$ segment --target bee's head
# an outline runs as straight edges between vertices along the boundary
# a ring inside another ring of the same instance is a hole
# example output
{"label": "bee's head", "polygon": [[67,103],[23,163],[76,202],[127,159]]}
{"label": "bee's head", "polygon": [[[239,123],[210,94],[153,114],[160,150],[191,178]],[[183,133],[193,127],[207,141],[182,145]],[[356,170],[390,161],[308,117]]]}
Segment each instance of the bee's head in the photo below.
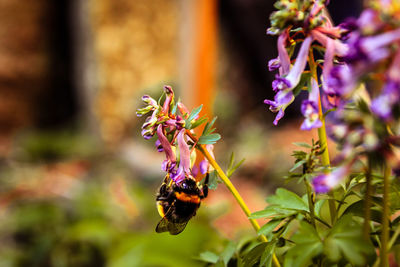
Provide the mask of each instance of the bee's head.
{"label": "bee's head", "polygon": [[189,193],[196,192],[198,187],[196,182],[193,178],[189,178],[187,177],[180,183],[179,188],[184,192]]}

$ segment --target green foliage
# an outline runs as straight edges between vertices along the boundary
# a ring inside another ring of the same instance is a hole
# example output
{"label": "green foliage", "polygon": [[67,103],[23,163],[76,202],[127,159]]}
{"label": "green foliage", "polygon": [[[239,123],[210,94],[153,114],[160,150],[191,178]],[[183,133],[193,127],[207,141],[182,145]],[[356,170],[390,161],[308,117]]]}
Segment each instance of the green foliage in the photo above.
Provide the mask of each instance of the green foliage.
{"label": "green foliage", "polygon": [[65,267],[104,266],[119,267],[152,266],[202,266],[193,257],[199,251],[216,246],[222,241],[210,227],[207,218],[201,214],[192,219],[183,233],[173,238],[169,235],[158,234],[153,230],[159,218],[154,205],[154,193],[141,185],[129,182],[128,190],[138,208],[137,214],[131,217],[117,204],[110,194],[109,184],[111,176],[117,169],[102,162],[101,169],[94,168],[92,175],[84,184],[79,184],[78,190],[66,198],[59,197],[17,201],[1,215],[0,228],[0,236],[2,243],[0,250],[0,266],[33,266]]}
{"label": "green foliage", "polygon": [[[235,161],[235,157],[233,152],[232,151],[227,169],[227,171],[225,172],[228,177],[231,177],[236,170],[242,165],[245,160],[245,159],[240,160],[242,161],[236,162]],[[208,185],[209,189],[215,190],[217,188],[218,184],[222,182],[219,177],[216,171],[215,170],[209,173],[209,181]]]}
{"label": "green foliage", "polygon": [[322,253],[323,249],[323,243],[320,237],[315,228],[303,221],[300,223],[300,227],[297,232],[293,235],[292,240],[295,244],[292,248],[290,248],[285,256],[285,266],[301,267],[302,266],[309,266],[312,261],[312,259]]}
{"label": "green foliage", "polygon": [[369,242],[364,240],[362,236],[361,225],[360,225],[354,221],[351,215],[347,215],[340,218],[326,237],[324,241],[324,252],[329,260],[333,262],[340,262],[340,260],[344,258],[354,266],[364,266],[368,263],[373,263],[375,253],[372,244]]}
{"label": "green foliage", "polygon": [[[192,110],[192,111],[185,120],[185,128],[190,129],[196,128],[192,125],[192,122],[196,117],[201,112],[202,108],[203,105],[200,105],[200,106]],[[200,124],[196,123],[196,126],[200,125],[201,123]],[[204,122],[204,119],[201,120]]]}
{"label": "green foliage", "polygon": [[240,161],[236,163],[235,162],[235,157],[234,152],[232,152],[230,157],[229,164],[227,169],[226,174],[228,177],[231,177],[236,170],[244,163],[245,159],[243,159]]}
{"label": "green foliage", "polygon": [[210,122],[207,123],[204,128],[202,134],[199,139],[198,142],[200,144],[213,144],[217,142],[221,137],[220,134],[214,133],[212,133],[216,130],[213,126],[217,118],[218,117],[214,117],[214,119]]}
{"label": "green foliage", "polygon": [[217,187],[220,182],[221,184],[221,181],[218,176],[217,172],[215,170],[209,173],[209,179],[208,188],[212,190],[215,190]]}

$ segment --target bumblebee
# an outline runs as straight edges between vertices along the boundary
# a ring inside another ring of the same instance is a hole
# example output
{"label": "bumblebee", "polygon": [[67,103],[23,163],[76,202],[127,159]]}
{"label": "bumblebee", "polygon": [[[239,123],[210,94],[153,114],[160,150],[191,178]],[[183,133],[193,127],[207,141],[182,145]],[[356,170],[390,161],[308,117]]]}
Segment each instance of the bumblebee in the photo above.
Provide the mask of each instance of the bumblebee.
{"label": "bumblebee", "polygon": [[197,211],[200,206],[201,200],[208,196],[208,185],[209,175],[207,174],[203,185],[199,186],[195,179],[187,176],[181,183],[177,184],[171,181],[167,185],[168,178],[167,176],[160,188],[156,198],[158,212],[162,218],[156,227],[156,233],[168,232],[173,235],[176,235],[182,232],[185,228],[189,220],[194,216],[195,216]]}

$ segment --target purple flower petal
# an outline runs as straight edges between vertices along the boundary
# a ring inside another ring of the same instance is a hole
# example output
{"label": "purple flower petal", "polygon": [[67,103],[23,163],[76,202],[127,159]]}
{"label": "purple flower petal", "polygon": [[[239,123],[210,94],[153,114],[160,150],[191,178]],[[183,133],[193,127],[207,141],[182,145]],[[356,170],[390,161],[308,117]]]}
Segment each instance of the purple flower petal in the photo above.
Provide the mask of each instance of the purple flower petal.
{"label": "purple flower petal", "polygon": [[199,163],[200,173],[202,174],[206,174],[208,172],[209,164],[207,160],[203,160]]}
{"label": "purple flower petal", "polygon": [[285,79],[289,81],[290,85],[290,88],[293,88],[299,83],[301,75],[304,70],[307,63],[309,49],[313,39],[311,36],[308,36],[303,42],[301,46],[298,54],[296,58],[296,61],[292,68],[288,74],[285,78]]}
{"label": "purple flower petal", "polygon": [[163,152],[164,150],[159,139],[157,139],[155,143],[155,147],[156,147],[158,152]]}
{"label": "purple flower petal", "polygon": [[289,72],[290,68],[290,58],[287,52],[285,45],[286,40],[288,35],[287,31],[284,31],[278,38],[277,46],[278,52],[278,56],[281,69],[280,70],[280,75],[285,75]]}
{"label": "purple flower petal", "polygon": [[333,45],[335,50],[335,54],[340,56],[344,56],[348,53],[349,49],[348,45],[341,42],[341,41],[332,39],[326,35],[317,30],[313,30],[312,32],[311,30],[311,34],[315,40],[316,40],[324,46],[326,47],[329,40],[331,40],[333,41]]}
{"label": "purple flower petal", "polygon": [[283,90],[289,88],[291,88],[291,84],[288,80],[277,75],[276,75],[275,79],[272,83],[272,85],[273,91],[278,92],[276,91]]}
{"label": "purple flower petal", "polygon": [[142,101],[151,106],[155,108],[158,108],[158,104],[157,101],[152,98],[148,95],[143,95],[142,97]]}
{"label": "purple flower petal", "polygon": [[371,111],[384,120],[387,121],[392,119],[392,111],[393,105],[399,102],[400,98],[400,83],[391,81],[389,81],[385,86],[381,95],[374,99],[371,104]]}
{"label": "purple flower petal", "polygon": [[280,57],[269,60],[268,65],[268,67],[269,71],[273,71],[280,68],[281,66],[279,58]]}
{"label": "purple flower petal", "polygon": [[301,111],[305,119],[303,122],[301,126],[301,130],[310,130],[314,128],[318,128],[322,127],[322,123],[319,118],[318,107],[319,99],[319,90],[317,81],[313,78],[311,81],[311,93],[310,91],[308,100],[304,100],[302,103],[301,107]]}
{"label": "purple flower petal", "polygon": [[153,133],[148,129],[143,129],[141,132],[141,136],[142,134],[143,138],[147,140],[151,139],[154,135],[154,133]]}
{"label": "purple flower petal", "polygon": [[177,184],[179,184],[184,180],[186,176],[185,175],[185,171],[184,173],[183,167],[184,166],[180,165],[176,173],[171,173],[170,176],[173,181]]}
{"label": "purple flower petal", "polygon": [[264,104],[271,105],[269,109],[273,112],[278,112],[278,113],[273,123],[275,125],[277,125],[278,121],[284,116],[284,111],[287,107],[289,105],[294,101],[294,96],[291,90],[280,90],[275,96],[274,101],[270,100],[264,100]]}
{"label": "purple flower petal", "polygon": [[162,146],[167,158],[170,162],[176,162],[176,158],[175,154],[172,150],[171,144],[169,143],[168,139],[164,136],[162,125],[160,124],[157,129],[158,140],[160,141],[161,146]]}
{"label": "purple flower petal", "polygon": [[190,172],[190,151],[189,147],[186,142],[184,137],[185,135],[185,129],[182,129],[179,133],[177,137],[179,151],[180,153],[180,167],[182,166],[185,173],[189,174]]}
{"label": "purple flower petal", "polygon": [[321,175],[318,176],[313,179],[312,184],[315,192],[318,193],[326,193],[338,185],[346,176],[349,170],[349,166],[345,165],[347,166],[343,166],[339,167],[330,173]]}
{"label": "purple flower petal", "polygon": [[164,86],[164,90],[166,94],[166,98],[163,105],[163,112],[167,114],[169,113],[169,111],[170,105],[174,97],[174,93],[171,87],[166,85]]}

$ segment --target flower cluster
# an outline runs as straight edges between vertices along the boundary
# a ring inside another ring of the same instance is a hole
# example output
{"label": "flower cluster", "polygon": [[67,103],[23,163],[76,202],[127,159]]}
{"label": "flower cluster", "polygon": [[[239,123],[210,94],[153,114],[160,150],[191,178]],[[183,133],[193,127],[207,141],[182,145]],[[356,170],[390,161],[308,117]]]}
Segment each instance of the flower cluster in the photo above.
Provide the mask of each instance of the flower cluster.
{"label": "flower cluster", "polygon": [[[336,160],[339,164],[338,168],[331,173],[318,176],[314,181],[314,187],[317,192],[325,192],[337,185],[346,177],[357,160],[368,158],[380,158],[380,162],[388,162],[394,170],[400,169],[397,148],[400,130],[400,4],[394,0],[378,0],[370,2],[370,7],[364,10],[358,19],[350,19],[337,26],[333,26],[325,7],[327,1],[317,0],[295,1],[281,0],[276,3],[278,10],[271,15],[271,26],[266,33],[280,36],[277,41],[278,57],[269,61],[269,71],[279,70],[272,84],[273,89],[276,93],[274,100],[263,101],[270,106],[270,110],[278,113],[274,121],[275,126],[284,115],[285,110],[302,90],[307,87],[309,97],[301,104],[301,112],[305,118],[300,128],[304,130],[322,127],[322,110],[334,109],[328,122],[331,135],[340,145],[341,151]],[[323,52],[323,60],[314,60],[315,51]],[[294,51],[298,51],[294,59]]]}
{"label": "flower cluster", "polygon": [[342,58],[343,62],[333,67],[328,75],[327,82],[335,93],[340,96],[340,104],[337,110],[332,114],[329,128],[331,136],[340,146],[341,151],[336,160],[340,165],[337,171],[317,177],[314,181],[314,187],[317,192],[325,192],[339,184],[343,179],[347,177],[354,163],[360,160],[372,162],[379,166],[385,164],[398,174],[400,170],[400,154],[399,150],[400,130],[400,17],[388,17],[384,14],[397,8],[397,15],[400,11],[400,6],[393,1],[384,1],[387,9],[383,9],[381,5],[372,5],[379,8],[370,8],[365,10],[357,20],[349,20],[346,24],[351,24],[352,30],[347,33],[346,40],[342,41],[350,47]]}
{"label": "flower cluster", "polygon": [[[141,134],[145,139],[149,139],[157,134],[157,138],[155,145],[158,151],[165,153],[166,158],[162,164],[162,169],[166,172],[168,177],[178,185],[187,177],[194,179],[200,171],[203,175],[208,171],[210,167],[207,160],[203,160],[198,166],[194,165],[196,158],[196,152],[194,148],[196,144],[206,144],[206,148],[212,154],[213,144],[221,137],[217,134],[213,134],[212,123],[207,123],[205,130],[199,140],[193,140],[193,129],[208,121],[203,117],[199,117],[201,106],[195,109],[191,112],[179,101],[175,103],[173,89],[169,86],[164,86],[164,94],[158,102],[149,96],[145,94],[142,99],[146,106],[137,110],[137,115],[141,116],[151,112],[151,116],[147,117],[143,125]],[[165,94],[165,98],[163,104],[159,103]]]}
{"label": "flower cluster", "polygon": [[[313,49],[325,49],[325,54],[321,81],[326,105],[328,107],[336,106],[336,100],[337,94],[331,87],[328,82],[328,76],[333,66],[335,56],[344,56],[348,50],[348,46],[340,41],[340,38],[348,31],[342,27],[333,27],[332,23],[325,10],[325,1],[320,0],[296,1],[288,1],[280,0],[276,6],[281,10],[274,12],[271,16],[271,23],[272,27],[268,29],[267,34],[279,34],[277,45],[278,51],[278,57],[269,61],[269,71],[280,70],[272,84],[273,89],[276,93],[274,100],[265,100],[264,103],[270,105],[270,110],[278,113],[274,121],[275,126],[284,115],[285,110],[293,101],[303,88],[306,83],[308,84],[309,98],[302,103],[301,111],[305,118],[301,128],[303,130],[308,130],[321,127],[322,123],[320,119],[319,108],[319,83],[317,75],[317,64],[313,58]],[[298,43],[302,43],[300,47],[293,65],[291,65],[291,57]],[[307,61],[309,62],[309,71],[306,71]]]}

